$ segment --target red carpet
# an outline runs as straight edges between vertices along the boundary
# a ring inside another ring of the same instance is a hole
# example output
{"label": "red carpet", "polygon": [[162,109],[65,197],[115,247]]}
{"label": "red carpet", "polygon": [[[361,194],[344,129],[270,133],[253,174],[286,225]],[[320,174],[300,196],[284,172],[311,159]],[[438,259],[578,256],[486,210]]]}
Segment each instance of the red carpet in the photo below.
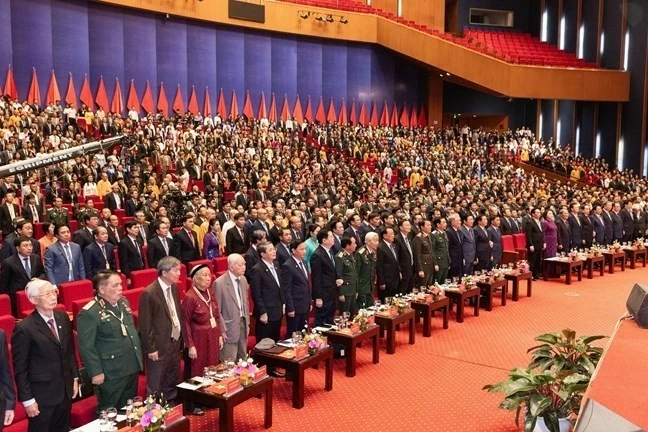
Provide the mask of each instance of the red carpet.
{"label": "red carpet", "polygon": [[[639,281],[648,282],[648,270],[643,267],[566,285],[560,281],[534,282],[533,297],[521,295],[519,303],[510,301],[502,308],[497,298],[492,313],[481,309],[479,317],[474,317],[471,309],[467,309],[465,323],[457,324],[452,313],[449,329],[442,330],[440,315],[434,321],[432,338],[422,338],[422,323],[418,328],[415,345],[407,345],[407,330],[403,329],[398,335],[397,352],[392,356],[384,352],[385,342],[381,341],[380,364],[371,364],[371,348],[367,345],[360,349],[357,375],[353,379],[344,376],[344,360],[336,360],[332,392],[324,392],[324,373],[323,369],[307,371],[305,407],[299,411],[291,407],[291,384],[277,379],[274,386],[273,431],[378,431],[503,432],[516,430],[513,414],[497,408],[502,396],[480,390],[484,385],[505,379],[507,369],[528,364],[527,349],[534,344],[533,337],[544,332],[558,331],[569,326],[580,334],[598,334],[611,335],[617,320],[625,311],[625,301],[634,283]],[[253,399],[234,409],[236,431],[263,431],[263,400]],[[191,417],[192,432],[215,431],[218,427],[218,410],[210,410],[205,417]]]}

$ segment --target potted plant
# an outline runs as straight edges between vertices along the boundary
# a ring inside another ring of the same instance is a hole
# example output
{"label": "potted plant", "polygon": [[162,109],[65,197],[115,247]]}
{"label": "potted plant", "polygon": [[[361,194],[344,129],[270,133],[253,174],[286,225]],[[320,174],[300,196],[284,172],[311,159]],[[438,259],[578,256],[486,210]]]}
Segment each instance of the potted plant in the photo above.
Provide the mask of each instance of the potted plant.
{"label": "potted plant", "polygon": [[592,375],[601,357],[603,349],[591,346],[592,342],[603,338],[603,336],[582,336],[577,338],[574,331],[567,329],[559,333],[550,333],[537,336],[535,340],[543,343],[528,350],[532,357],[527,368],[518,368],[511,370],[506,381],[493,385],[483,387],[490,392],[502,392],[506,395],[499,407],[516,413],[516,423],[519,427],[520,415],[524,407],[524,431],[529,432],[536,431],[559,432],[568,432],[571,428],[572,417],[578,415],[583,393],[587,389]]}

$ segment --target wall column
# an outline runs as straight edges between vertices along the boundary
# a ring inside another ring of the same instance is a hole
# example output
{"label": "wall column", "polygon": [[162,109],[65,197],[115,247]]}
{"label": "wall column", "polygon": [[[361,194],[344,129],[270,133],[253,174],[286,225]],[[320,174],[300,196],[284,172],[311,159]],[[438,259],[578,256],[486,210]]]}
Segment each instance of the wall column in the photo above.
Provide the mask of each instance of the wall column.
{"label": "wall column", "polygon": [[442,126],[443,108],[443,89],[444,81],[437,73],[431,72],[428,75],[428,103],[427,105],[428,125],[433,126],[438,129]]}

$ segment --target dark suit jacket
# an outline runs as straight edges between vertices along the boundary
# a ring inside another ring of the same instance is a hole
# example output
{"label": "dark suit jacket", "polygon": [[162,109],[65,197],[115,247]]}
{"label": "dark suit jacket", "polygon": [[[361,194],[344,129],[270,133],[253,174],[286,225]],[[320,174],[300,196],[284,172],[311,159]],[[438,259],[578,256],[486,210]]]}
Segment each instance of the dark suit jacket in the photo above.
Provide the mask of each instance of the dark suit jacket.
{"label": "dark suit jacket", "polygon": [[623,237],[623,232],[624,228],[622,220],[620,214],[616,214],[615,212],[610,212],[611,218],[612,218],[613,234],[613,240],[621,240]]}
{"label": "dark suit jacket", "polygon": [[[385,284],[386,295],[396,294],[401,278],[401,271],[399,263],[390,249],[384,241],[380,241],[377,251],[376,267],[377,283],[378,287]],[[396,253],[398,257],[398,244],[392,243],[396,249]]]}
{"label": "dark suit jacket", "polygon": [[[247,249],[247,238],[242,238],[239,232],[238,227],[234,226],[227,231],[226,236],[226,254],[229,255],[235,253],[243,255]],[[248,237],[245,233],[245,229],[244,227],[243,232],[244,237]]]}
{"label": "dark suit jacket", "polygon": [[169,249],[169,255],[167,255],[159,237],[157,235],[149,240],[147,244],[147,263],[149,268],[156,268],[159,261],[163,258],[167,256],[176,256],[174,243],[173,239],[167,237],[166,241]]}
{"label": "dark suit jacket", "polygon": [[[106,207],[107,207],[112,211],[116,210],[117,208],[117,202],[112,192],[109,192],[104,198],[104,202]],[[121,203],[121,209],[125,209],[125,201],[124,197],[120,193]]]}
{"label": "dark suit jacket", "polygon": [[12,339],[12,349],[15,380],[18,392],[18,400],[22,402],[35,398],[37,403],[41,406],[54,406],[60,404],[65,399],[72,400],[74,378],[78,376],[78,372],[74,350],[72,327],[68,316],[65,312],[53,310],[60,342],[56,340],[50,328],[37,311],[33,311],[29,316],[16,325]]}
{"label": "dark suit jacket", "polygon": [[603,241],[599,239],[596,241],[604,245],[611,244],[613,240],[614,234],[614,225],[612,217],[612,212],[607,212],[603,209],[602,216],[605,226]]}
{"label": "dark suit jacket", "polygon": [[571,234],[571,241],[570,250],[576,248],[582,248],[583,244],[583,231],[580,220],[580,214],[577,219],[571,212],[568,218],[569,222]]}
{"label": "dark suit jacket", "polygon": [[336,280],[337,278],[335,266],[331,260],[330,256],[320,244],[315,250],[311,256],[310,260],[311,272],[312,294],[312,299],[321,299],[324,301],[329,301],[334,300],[337,296],[337,291]]}
{"label": "dark suit jacket", "polygon": [[[140,297],[138,310],[139,328],[139,333],[142,349],[145,355],[156,352],[161,356],[165,354],[170,344],[173,325],[163,290],[157,278],[155,281],[145,288]],[[183,319],[177,286],[172,284],[171,288],[175,306],[176,314],[180,323],[180,329],[183,329],[182,321]]]}
{"label": "dark suit jacket", "polygon": [[[7,336],[4,330],[0,328],[0,416],[7,410],[13,410],[15,406],[16,396],[14,388],[14,383],[9,365],[8,346]],[[4,416],[1,417],[4,421]]]}
{"label": "dark suit jacket", "polygon": [[413,246],[410,240],[410,248],[412,248],[412,255],[409,251],[406,246],[404,236],[399,232],[395,237],[395,242],[397,246],[399,262],[399,266],[401,270],[402,275],[402,279],[409,279],[414,272],[413,259]]}
{"label": "dark suit jacket", "polygon": [[283,293],[283,289],[281,285],[281,273],[279,268],[274,263],[275,271],[280,282],[278,284],[265,262],[259,261],[252,269],[250,282],[252,298],[254,305],[253,316],[258,319],[262,315],[267,314],[269,321],[279,321],[282,319],[284,302]]}
{"label": "dark suit jacket", "polygon": [[95,242],[94,235],[86,228],[81,228],[73,234],[73,241],[79,245],[82,251],[89,245]]}
{"label": "dark suit jacket", "polygon": [[125,206],[125,210],[126,216],[134,216],[134,213],[138,210],[139,204],[136,202],[131,198],[126,201]]}
{"label": "dark suit jacket", "polygon": [[608,244],[605,241],[605,234],[607,225],[603,219],[603,212],[600,216],[595,214],[591,215],[590,217],[595,235],[594,236],[594,242],[603,245]]}
{"label": "dark suit jacket", "polygon": [[450,257],[450,262],[451,268],[458,269],[463,269],[463,246],[461,238],[461,231],[459,230],[455,231],[452,227],[446,229],[446,235],[448,239],[448,249]]}
{"label": "dark suit jacket", "polygon": [[530,218],[525,228],[526,242],[527,249],[533,246],[535,251],[538,252],[542,250],[544,243],[544,233],[533,218]]}
{"label": "dark suit jacket", "polygon": [[475,235],[475,239],[476,257],[480,264],[489,263],[491,256],[491,248],[489,242],[488,232],[483,229],[478,225],[472,228]]}
{"label": "dark suit jacket", "polygon": [[248,195],[241,193],[237,195],[236,200],[236,206],[237,206],[241,205],[245,211],[246,209],[247,211],[250,200]]}
{"label": "dark suit jacket", "polygon": [[114,254],[114,246],[107,242],[105,245],[106,256],[105,258],[97,242],[94,241],[83,250],[83,256],[86,275],[87,279],[92,279],[100,270],[106,270],[106,264],[107,262],[111,270],[116,270],[116,264]]}
{"label": "dark suit jacket", "polygon": [[[29,205],[25,205],[23,208],[22,212],[22,216],[33,223],[34,221],[34,215],[31,208],[30,209]],[[39,222],[43,222],[45,220],[44,215],[41,209],[38,205],[33,205],[35,206]]]}
{"label": "dark suit jacket", "polygon": [[118,240],[113,231],[113,227],[107,227],[108,235],[109,239],[108,240],[113,246],[117,247],[126,234],[124,232],[120,226],[116,228],[118,232],[119,236],[119,240]]}
{"label": "dark suit jacket", "polygon": [[623,238],[626,242],[632,238],[634,231],[634,218],[631,212],[624,208],[620,211],[620,216],[623,228]]}
{"label": "dark suit jacket", "polygon": [[[467,228],[464,224],[459,230],[460,235],[462,243],[463,258],[467,266],[475,260],[476,256],[476,243],[474,231],[470,228]],[[472,232],[472,236],[470,235]]]}
{"label": "dark suit jacket", "polygon": [[641,211],[635,215],[633,211],[633,238],[637,238],[642,237],[645,235],[648,224],[648,219],[645,212]]}
{"label": "dark suit jacket", "polygon": [[251,245],[246,252],[244,257],[246,264],[246,269],[245,276],[248,281],[252,281],[251,276],[252,269],[257,263],[261,261],[261,257],[258,251]]}
{"label": "dark suit jacket", "polygon": [[364,238],[360,230],[357,230],[357,237],[354,230],[350,225],[345,231],[345,235],[349,237],[352,237],[356,239],[356,243],[358,249],[360,247],[365,244],[364,243]]}
{"label": "dark suit jacket", "polygon": [[[176,232],[173,239],[175,256],[183,263],[187,263],[191,261],[199,260],[201,256],[199,251],[197,234],[192,230],[190,234],[183,228]],[[189,235],[193,236],[193,244],[190,238]]]}
{"label": "dark suit jacket", "polygon": [[275,245],[277,253],[277,256],[276,261],[280,264],[278,265],[283,265],[292,255],[283,243],[280,242]]}
{"label": "dark suit jacket", "polygon": [[[558,252],[563,252],[568,253],[571,249],[571,230],[570,225],[568,220],[566,221],[561,218],[556,219],[557,231],[557,238]],[[562,248],[559,247],[562,246]]]}
{"label": "dark suit jacket", "polygon": [[[295,312],[298,314],[305,314],[309,312],[311,303],[310,282],[307,274],[302,270],[294,259],[291,257],[281,265],[281,278],[282,286],[286,308],[286,312]],[[303,263],[305,269],[307,264]]]}
{"label": "dark suit jacket", "polygon": [[582,237],[585,242],[585,246],[588,247],[592,245],[594,236],[594,229],[592,221],[592,216],[586,216],[581,213],[580,218],[582,229]]}
{"label": "dark suit jacket", "polygon": [[137,242],[139,249],[139,254],[131,238],[127,236],[119,243],[118,250],[119,259],[121,271],[127,278],[130,278],[130,273],[135,270],[140,270],[144,269],[143,255],[141,245],[138,240]]}
{"label": "dark suit jacket", "polygon": [[502,234],[500,229],[496,230],[493,226],[487,227],[488,239],[493,242],[493,246],[491,250],[491,254],[493,258],[493,264],[498,265],[501,261],[503,250],[501,239]]}
{"label": "dark suit jacket", "polygon": [[[9,235],[4,241],[0,250],[0,260],[3,261],[9,257],[18,253],[14,245],[14,241],[16,237],[15,233]],[[37,255],[41,258],[41,254],[40,243],[36,240],[31,237],[32,249],[33,247],[32,253]]]}
{"label": "dark suit jacket", "polygon": [[[2,231],[3,236],[7,235],[14,231],[13,222],[9,210],[9,206],[7,203],[0,205],[0,227]],[[13,204],[15,217],[21,216],[21,213],[17,204]]]}

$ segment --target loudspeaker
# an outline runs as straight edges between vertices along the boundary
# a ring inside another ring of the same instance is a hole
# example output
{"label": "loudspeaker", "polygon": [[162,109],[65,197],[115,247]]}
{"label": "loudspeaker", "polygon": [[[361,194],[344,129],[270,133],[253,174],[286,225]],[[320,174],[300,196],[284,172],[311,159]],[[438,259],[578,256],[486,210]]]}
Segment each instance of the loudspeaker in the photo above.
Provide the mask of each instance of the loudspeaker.
{"label": "loudspeaker", "polygon": [[635,284],[627,300],[626,305],[628,312],[632,315],[639,326],[644,329],[648,328],[648,289],[645,285],[639,284]]}
{"label": "loudspeaker", "polygon": [[575,427],[574,432],[643,432],[643,429],[635,425],[606,407],[592,399],[588,399],[579,414],[578,420]]}

